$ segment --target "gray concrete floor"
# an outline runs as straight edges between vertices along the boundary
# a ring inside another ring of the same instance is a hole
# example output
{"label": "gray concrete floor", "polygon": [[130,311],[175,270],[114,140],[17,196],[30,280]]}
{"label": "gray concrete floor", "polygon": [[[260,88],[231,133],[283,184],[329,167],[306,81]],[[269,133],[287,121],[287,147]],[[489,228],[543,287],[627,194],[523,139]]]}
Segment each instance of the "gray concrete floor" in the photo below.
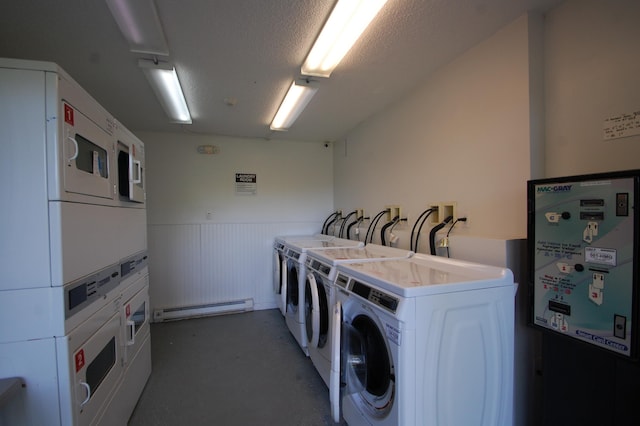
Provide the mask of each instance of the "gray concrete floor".
{"label": "gray concrete floor", "polygon": [[336,425],[331,419],[328,390],[309,358],[305,356],[288,330],[283,317],[277,309],[153,324],[151,330],[153,371],[128,426],[262,425],[303,426]]}

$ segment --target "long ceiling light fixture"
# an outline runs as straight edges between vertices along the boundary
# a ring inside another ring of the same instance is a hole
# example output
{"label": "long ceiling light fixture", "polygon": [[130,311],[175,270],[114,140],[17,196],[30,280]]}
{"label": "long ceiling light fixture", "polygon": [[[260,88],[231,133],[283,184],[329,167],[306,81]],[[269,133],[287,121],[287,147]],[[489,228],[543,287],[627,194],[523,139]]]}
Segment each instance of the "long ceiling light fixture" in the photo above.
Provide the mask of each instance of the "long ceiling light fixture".
{"label": "long ceiling light fixture", "polygon": [[310,86],[308,80],[306,84],[294,82],[291,85],[274,118],[269,129],[276,131],[284,131],[289,129],[310,101],[317,91],[317,87]]}
{"label": "long ceiling light fixture", "polygon": [[192,120],[174,67],[167,63],[144,59],[140,59],[138,65],[143,71],[165,111],[174,123],[187,124],[192,124]]}
{"label": "long ceiling light fixture", "polygon": [[123,35],[129,44],[131,52],[165,56],[169,56],[169,50],[155,5],[153,0],[105,0]]}
{"label": "long ceiling light fixture", "polygon": [[321,77],[328,77],[351,48],[388,0],[339,0],[320,33],[306,59],[301,69],[302,74]]}
{"label": "long ceiling light fixture", "polygon": [[153,0],[105,0],[117,24],[128,43],[131,52],[152,55],[154,59],[139,59],[138,64],[144,73],[166,113],[173,123],[192,124],[192,120],[175,68],[165,61],[158,60],[158,56],[169,57],[169,51],[158,13]]}

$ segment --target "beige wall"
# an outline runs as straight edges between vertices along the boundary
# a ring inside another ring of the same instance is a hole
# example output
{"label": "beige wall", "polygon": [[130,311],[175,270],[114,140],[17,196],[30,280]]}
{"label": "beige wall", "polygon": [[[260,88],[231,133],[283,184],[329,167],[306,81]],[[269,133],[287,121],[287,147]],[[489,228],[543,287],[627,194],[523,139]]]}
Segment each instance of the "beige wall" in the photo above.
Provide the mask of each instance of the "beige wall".
{"label": "beige wall", "polygon": [[335,206],[342,209],[363,208],[372,216],[389,204],[401,204],[408,220],[403,232],[398,226],[394,233],[400,236],[400,247],[409,247],[408,233],[420,212],[433,203],[456,201],[459,214],[468,216],[469,223],[455,228],[458,233],[496,237],[523,237],[526,232],[526,181],[531,177],[531,130],[530,126],[531,102],[529,79],[530,67],[529,38],[541,37],[541,26],[536,24],[536,17],[524,16],[439,70],[406,98],[356,128],[343,140],[336,144],[334,155],[335,169]]}
{"label": "beige wall", "polygon": [[[640,59],[636,47],[640,34],[640,2],[629,0],[569,0],[544,16],[523,16],[433,74],[400,101],[353,129],[346,137],[326,149],[322,143],[270,141],[187,134],[138,134],[147,144],[148,213],[150,226],[193,224],[206,226],[237,223],[280,224],[295,233],[315,232],[331,209],[364,209],[370,217],[390,204],[400,205],[409,221],[393,230],[400,238],[399,247],[409,247],[409,233],[417,215],[430,205],[445,201],[456,201],[459,216],[469,216],[469,223],[455,227],[454,235],[496,238],[524,238],[526,231],[526,181],[531,178],[638,168],[640,136],[603,142],[602,125],[605,117],[640,110]],[[234,193],[234,172],[258,174],[257,196],[239,196]],[[220,154],[213,156],[198,155],[195,148],[203,143],[219,146]],[[420,251],[428,251],[422,239]]]}
{"label": "beige wall", "polygon": [[[138,136],[146,143],[148,218],[149,224],[220,223],[269,223],[296,222],[321,223],[331,211],[333,194],[332,159],[331,149],[325,147],[323,143],[316,143],[234,138],[229,137],[180,133],[169,134],[139,132]],[[235,193],[235,173],[255,173],[257,177],[257,195],[239,195]],[[213,155],[198,154],[197,149],[201,145],[213,145],[220,151]],[[208,220],[207,211],[213,212]]]}
{"label": "beige wall", "polygon": [[604,141],[603,136],[603,123],[605,118],[624,113],[640,112],[640,57],[638,45],[640,38],[640,2],[633,0],[570,0],[553,9],[546,19],[545,41],[546,131],[546,175],[550,177],[640,168],[640,136]]}
{"label": "beige wall", "polygon": [[[275,299],[272,284],[272,248],[275,235],[310,234],[319,232],[323,221],[332,210],[333,186],[331,149],[325,148],[324,143],[287,142],[197,135],[184,133],[165,134],[139,132],[138,136],[145,142],[146,162],[149,260],[150,264],[150,302],[152,311],[156,309],[215,304],[252,299],[255,309],[275,308]],[[236,195],[235,173],[255,173],[257,177],[257,195]],[[198,145],[214,145],[220,151],[214,155],[197,154]]]}
{"label": "beige wall", "polygon": [[418,214],[430,205],[443,201],[457,201],[459,216],[469,216],[469,223],[455,228],[456,234],[499,238],[522,237],[526,235],[526,180],[535,178],[640,168],[640,136],[604,141],[603,124],[606,117],[640,111],[640,56],[636,45],[640,35],[640,2],[629,0],[568,0],[542,17],[535,15],[523,16],[428,77],[423,83],[400,101],[358,126],[336,144],[334,153],[335,179],[335,207],[347,210],[363,208],[372,216],[387,205],[401,205],[409,223],[396,228],[394,233],[400,237],[399,247],[408,247],[410,229]]}

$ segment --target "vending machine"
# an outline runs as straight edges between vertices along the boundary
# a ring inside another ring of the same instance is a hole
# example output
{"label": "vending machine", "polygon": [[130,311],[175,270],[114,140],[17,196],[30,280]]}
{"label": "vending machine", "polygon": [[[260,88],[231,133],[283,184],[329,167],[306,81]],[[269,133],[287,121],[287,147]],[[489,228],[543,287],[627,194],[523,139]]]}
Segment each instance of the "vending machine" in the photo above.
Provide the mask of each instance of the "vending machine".
{"label": "vending machine", "polygon": [[528,181],[528,226],[530,289],[532,307],[531,322],[537,328],[604,349],[631,360],[638,359],[638,322],[640,318],[638,282],[639,214],[636,202],[639,198],[640,170],[627,171]]}

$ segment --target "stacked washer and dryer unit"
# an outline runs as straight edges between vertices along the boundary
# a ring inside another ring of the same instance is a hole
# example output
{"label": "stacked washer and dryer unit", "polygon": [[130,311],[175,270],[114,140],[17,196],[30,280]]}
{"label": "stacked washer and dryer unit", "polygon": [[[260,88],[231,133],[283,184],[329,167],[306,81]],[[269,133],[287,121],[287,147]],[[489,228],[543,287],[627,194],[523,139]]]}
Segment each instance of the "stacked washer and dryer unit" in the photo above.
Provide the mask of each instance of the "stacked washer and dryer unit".
{"label": "stacked washer and dryer unit", "polygon": [[0,139],[3,153],[0,157],[0,193],[4,201],[0,213],[0,265],[4,275],[0,283],[0,377],[20,377],[26,386],[3,406],[0,423],[61,425],[126,424],[149,376],[151,369],[145,196],[144,183],[144,145],[105,110],[55,63],[0,59],[0,122],[3,133]]}

